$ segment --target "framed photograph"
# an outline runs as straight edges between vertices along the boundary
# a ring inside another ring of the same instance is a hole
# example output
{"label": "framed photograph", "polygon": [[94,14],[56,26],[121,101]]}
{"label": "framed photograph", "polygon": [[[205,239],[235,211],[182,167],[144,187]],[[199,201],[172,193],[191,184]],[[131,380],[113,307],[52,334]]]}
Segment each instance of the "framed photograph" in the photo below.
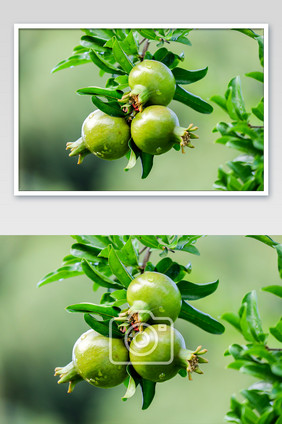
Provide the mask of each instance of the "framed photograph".
{"label": "framed photograph", "polygon": [[14,100],[14,195],[19,196],[167,196],[268,196],[268,24],[159,24],[155,27],[151,24],[128,25],[124,24],[17,24],[15,28],[14,71],[15,75]]}

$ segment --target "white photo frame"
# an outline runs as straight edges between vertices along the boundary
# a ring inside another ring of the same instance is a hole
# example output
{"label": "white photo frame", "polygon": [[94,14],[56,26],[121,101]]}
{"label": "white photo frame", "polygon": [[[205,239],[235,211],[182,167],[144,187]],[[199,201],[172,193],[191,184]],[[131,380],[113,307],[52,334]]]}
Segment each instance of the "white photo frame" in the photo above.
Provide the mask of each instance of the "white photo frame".
{"label": "white photo frame", "polygon": [[[163,24],[147,24],[143,23],[139,24],[114,23],[108,24],[53,24],[15,24],[14,27],[14,196],[29,196],[33,197],[40,196],[84,196],[88,197],[97,196],[123,196],[127,197],[134,196],[146,196],[151,197],[162,196],[176,196],[180,197],[199,196],[215,196],[220,197],[233,196],[246,197],[253,196],[260,197],[269,195],[269,107],[269,85],[268,81],[269,77],[269,29],[268,24],[240,24],[236,23],[230,24],[190,24],[188,23],[176,24],[167,23]],[[19,31],[22,29],[70,29],[93,28],[151,28],[155,26],[162,28],[224,29],[250,28],[255,29],[263,29],[264,33],[264,125],[265,132],[264,135],[264,191],[230,191],[208,190],[165,190],[159,191],[155,190],[145,191],[147,190],[97,191],[74,191],[20,190],[19,187]]]}

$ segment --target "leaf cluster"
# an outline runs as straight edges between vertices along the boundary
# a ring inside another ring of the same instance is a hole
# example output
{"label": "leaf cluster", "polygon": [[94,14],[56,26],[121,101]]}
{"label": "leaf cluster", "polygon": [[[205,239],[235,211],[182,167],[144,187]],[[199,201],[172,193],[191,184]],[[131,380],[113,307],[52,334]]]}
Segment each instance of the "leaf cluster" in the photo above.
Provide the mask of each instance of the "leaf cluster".
{"label": "leaf cluster", "polygon": [[[232,344],[224,355],[231,355],[234,359],[227,367],[251,376],[259,380],[247,389],[241,390],[241,394],[243,398],[241,402],[234,396],[231,397],[230,411],[225,416],[225,421],[240,424],[281,424],[282,410],[282,350],[281,346],[282,340],[282,317],[274,327],[270,327],[269,331],[281,345],[277,348],[270,348],[266,343],[268,334],[264,333],[257,303],[257,296],[255,291],[251,291],[244,296],[241,306],[237,314],[231,313],[225,313],[222,317],[239,331],[248,343],[243,345],[236,344]],[[269,286],[262,289],[282,297],[281,286]]]}
{"label": "leaf cluster", "polygon": [[[251,109],[251,113],[246,111],[245,103],[242,92],[240,75],[230,80],[224,96],[216,95],[211,97],[211,100],[224,110],[228,115],[232,122],[228,123],[224,122],[219,122],[212,132],[219,132],[221,136],[215,142],[242,152],[240,156],[231,161],[227,162],[228,172],[221,166],[218,170],[218,178],[214,184],[214,188],[218,190],[229,191],[264,191],[264,185],[264,98],[262,97],[257,105]],[[257,41],[259,46],[259,55],[262,67],[263,65],[263,37],[258,35],[251,30],[239,30]],[[263,72],[257,71],[247,73],[246,76],[254,79],[261,83],[265,80]],[[252,125],[250,120],[254,117],[261,121],[263,125]]]}
{"label": "leaf cluster", "polygon": [[[180,251],[199,256],[199,251],[195,245],[200,236],[196,235],[171,236],[163,235],[145,235],[127,236],[111,235],[103,236],[85,235],[83,236],[73,236],[75,242],[71,247],[70,254],[65,257],[62,264],[59,268],[43,277],[38,283],[39,287],[56,281],[60,281],[81,275],[85,276],[91,282],[94,292],[102,287],[103,291],[99,304],[87,303],[79,303],[68,306],[66,310],[72,313],[82,313],[87,324],[93,329],[103,335],[109,337],[123,338],[124,336],[117,325],[112,325],[112,319],[118,316],[123,310],[128,308],[126,296],[126,290],[133,278],[145,271],[154,271],[167,275],[178,285],[182,298],[182,305],[179,317],[212,334],[221,334],[224,330],[224,326],[208,314],[196,308],[189,303],[213,294],[218,286],[218,281],[201,284],[194,283],[185,278],[192,272],[191,262],[184,266],[171,258],[175,251]],[[143,394],[143,409],[147,408],[152,401],[155,393],[155,384],[141,378],[129,364],[128,369],[127,390],[124,400],[132,396],[139,384]],[[156,252],[160,259],[153,263],[149,260],[152,252]]]}

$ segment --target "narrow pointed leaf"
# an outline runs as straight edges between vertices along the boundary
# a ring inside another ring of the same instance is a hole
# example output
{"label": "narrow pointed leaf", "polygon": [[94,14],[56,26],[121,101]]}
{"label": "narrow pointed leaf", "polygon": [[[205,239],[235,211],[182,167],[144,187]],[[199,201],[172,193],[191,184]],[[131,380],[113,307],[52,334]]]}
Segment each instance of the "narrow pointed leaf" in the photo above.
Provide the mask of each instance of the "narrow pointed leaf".
{"label": "narrow pointed leaf", "polygon": [[219,95],[215,95],[210,98],[211,102],[212,101],[222,108],[224,111],[228,113],[227,107],[226,105],[226,101],[225,97],[223,97]]}
{"label": "narrow pointed leaf", "polygon": [[38,283],[37,286],[40,287],[46,284],[48,284],[52,282],[59,281],[69,278],[81,275],[83,274],[83,270],[82,270],[80,262],[79,262],[72,264],[63,266],[52,272],[43,277]]}
{"label": "narrow pointed leaf", "polygon": [[77,312],[82,313],[97,314],[103,317],[111,318],[116,317],[120,314],[119,313],[120,309],[111,306],[103,305],[99,305],[91,303],[81,303],[77,304],[71,305],[65,308],[69,312]]}
{"label": "narrow pointed leaf", "polygon": [[237,116],[240,120],[245,120],[249,117],[246,111],[241,88],[241,80],[239,76],[238,76],[230,80],[228,87],[232,88],[231,89],[231,100]]}
{"label": "narrow pointed leaf", "polygon": [[282,343],[282,317],[275,327],[270,327],[270,332],[278,341]]}
{"label": "narrow pointed leaf", "polygon": [[123,95],[121,91],[114,90],[112,89],[102,88],[94,86],[92,86],[83,88],[77,90],[77,93],[81,95],[96,95],[105,97],[111,99],[121,99],[122,95]]}
{"label": "narrow pointed leaf", "polygon": [[204,78],[207,73],[208,69],[208,67],[196,70],[188,70],[176,67],[172,71],[173,74],[175,78],[176,83],[179,84],[190,84],[195,82],[203,78]]}
{"label": "narrow pointed leaf", "polygon": [[208,332],[214,334],[222,334],[225,329],[223,325],[209,315],[191,306],[187,302],[183,301],[179,317],[185,320],[190,322]]}
{"label": "narrow pointed leaf", "polygon": [[217,281],[204,284],[197,284],[187,281],[180,281],[177,285],[180,291],[182,299],[189,300],[197,300],[201,298],[203,298],[211,294],[217,289],[219,283],[219,279]]}
{"label": "narrow pointed leaf", "polygon": [[115,60],[119,63],[125,73],[129,74],[134,65],[133,64],[129,58],[123,50],[118,40],[116,38],[113,43],[113,49],[112,49]]}
{"label": "narrow pointed leaf", "polygon": [[64,60],[59,62],[51,71],[51,73],[54,73],[60,70],[71,68],[75,66],[86,64],[91,62],[91,60],[88,52],[84,52],[86,53],[76,54]]}
{"label": "narrow pointed leaf", "polygon": [[176,85],[176,89],[174,97],[174,100],[176,100],[184,104],[201,113],[209,114],[213,111],[213,107],[205,101],[198,96],[195,95],[187,91],[178,85]]}
{"label": "narrow pointed leaf", "polygon": [[223,319],[233,326],[235,328],[240,332],[242,332],[240,324],[240,319],[238,315],[231,312],[227,312],[229,313],[225,313],[220,317]]}
{"label": "narrow pointed leaf", "polygon": [[82,260],[81,264],[84,272],[86,276],[92,280],[95,283],[102,287],[120,289],[121,285],[113,281],[105,275],[100,272],[96,267],[91,265],[87,260]]}
{"label": "narrow pointed leaf", "polygon": [[106,62],[92,49],[89,54],[92,61],[92,62],[102,70],[107,73],[109,73],[113,75],[115,74],[119,74],[122,75],[126,73],[123,70],[115,68],[116,67],[112,66]]}
{"label": "narrow pointed leaf", "polygon": [[246,73],[245,75],[256,80],[260,82],[264,82],[264,73],[262,72],[248,72],[250,73]]}
{"label": "narrow pointed leaf", "polygon": [[130,274],[129,272],[119,258],[116,252],[113,247],[111,247],[109,255],[109,265],[113,274],[117,277],[120,282],[124,287],[128,287],[133,278]]}
{"label": "narrow pointed leaf", "polygon": [[98,257],[99,254],[101,250],[92,246],[80,243],[76,243],[74,244],[73,244],[70,251],[73,256],[79,258],[83,258],[92,261],[97,262],[101,262],[101,258]]}
{"label": "narrow pointed leaf", "polygon": [[[246,306],[245,310],[246,312],[244,317],[244,321],[246,320],[249,330],[254,340],[262,344],[265,340],[266,336],[263,331],[260,317],[257,305],[257,296],[255,291],[253,290],[244,297],[243,302]],[[241,329],[242,327],[242,318],[241,319]]]}
{"label": "narrow pointed leaf", "polygon": [[277,296],[282,298],[282,286],[280,285],[271,285],[269,286],[264,287],[260,290],[265,291],[271,293]]}
{"label": "narrow pointed leaf", "polygon": [[[92,315],[88,314],[84,314],[84,319],[87,324],[95,331],[105,336],[105,337],[109,337],[110,335],[111,334],[113,338],[123,338],[124,336],[118,329],[116,323],[111,320],[108,320],[100,321],[93,317]],[[110,325],[111,327],[111,333],[110,331]]]}
{"label": "narrow pointed leaf", "polygon": [[125,113],[122,110],[119,103],[117,102],[104,102],[97,97],[96,96],[92,96],[92,101],[95,106],[102,111],[107,114],[114,117],[125,117]]}
{"label": "narrow pointed leaf", "polygon": [[148,178],[147,177],[152,170],[153,164],[154,156],[150,154],[143,152],[142,151],[140,155],[142,166],[142,179]]}
{"label": "narrow pointed leaf", "polygon": [[156,383],[148,380],[142,379],[141,380],[140,385],[141,385],[143,400],[142,406],[142,410],[144,410],[148,408],[152,402],[154,398],[155,394],[155,389]]}

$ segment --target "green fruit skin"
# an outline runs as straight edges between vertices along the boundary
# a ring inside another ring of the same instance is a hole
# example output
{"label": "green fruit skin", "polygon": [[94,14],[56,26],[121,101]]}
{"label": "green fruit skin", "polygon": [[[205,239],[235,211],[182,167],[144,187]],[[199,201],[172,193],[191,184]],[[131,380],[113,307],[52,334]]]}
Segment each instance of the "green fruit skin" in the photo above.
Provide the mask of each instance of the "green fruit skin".
{"label": "green fruit skin", "polygon": [[156,272],[151,272],[147,271],[133,279],[127,290],[127,301],[134,311],[135,307],[139,308],[140,307],[150,311],[155,317],[154,322],[164,323],[164,320],[159,320],[156,318],[169,318],[173,321],[177,320],[181,307],[181,294],[176,284],[166,275]]}
{"label": "green fruit skin", "polygon": [[146,107],[143,112],[138,113],[132,122],[131,129],[131,134],[135,144],[142,151],[154,155],[159,155],[165,153],[171,149],[176,141],[177,141],[173,132],[175,128],[179,123],[177,116],[172,110],[164,106],[155,106]]}
{"label": "green fruit skin", "polygon": [[[142,377],[148,380],[156,382],[164,382],[174,377],[182,367],[178,357],[181,349],[185,349],[185,342],[180,332],[173,328],[162,324],[158,324],[147,327],[143,332],[137,334],[130,344],[130,360],[137,373]],[[170,362],[171,359],[171,363],[165,364],[150,364],[153,362]]]}
{"label": "green fruit skin", "polygon": [[114,117],[110,116],[99,110],[96,110],[89,115],[85,120],[82,126],[82,139],[89,151],[98,157],[103,159],[110,160],[118,159],[125,155],[129,151],[128,142],[130,138],[130,129],[124,118]]}
{"label": "green fruit skin", "polygon": [[139,85],[143,86],[148,89],[149,93],[149,98],[146,104],[150,105],[168,105],[173,98],[175,91],[176,85],[174,76],[171,71],[167,66],[160,62],[152,60],[145,60],[138,64],[130,71],[128,80],[130,89],[134,89],[134,86]]}
{"label": "green fruit skin", "polygon": [[[110,358],[110,339],[98,333],[93,330],[89,330],[78,339],[73,348],[72,360],[77,373],[86,381],[92,385],[102,388],[108,388],[116,386],[122,383],[127,376],[126,369],[126,365],[120,365],[111,363]],[[124,344],[122,339],[113,338],[111,339],[112,347],[112,357],[115,362],[128,362],[128,352]]]}

